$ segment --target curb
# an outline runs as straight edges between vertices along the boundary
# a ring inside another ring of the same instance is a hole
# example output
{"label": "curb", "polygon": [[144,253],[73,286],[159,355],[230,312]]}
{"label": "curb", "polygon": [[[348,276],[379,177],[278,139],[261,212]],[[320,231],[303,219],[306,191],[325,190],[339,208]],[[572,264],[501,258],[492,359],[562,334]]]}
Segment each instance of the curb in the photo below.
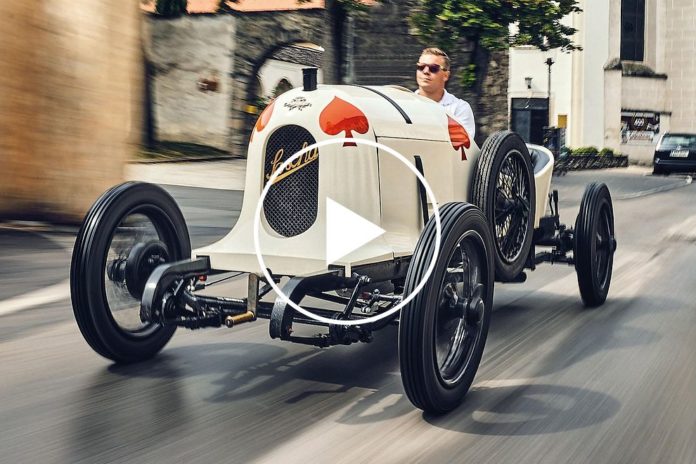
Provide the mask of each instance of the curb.
{"label": "curb", "polygon": [[223,155],[221,156],[212,156],[190,157],[184,157],[170,158],[146,160],[134,159],[128,160],[126,164],[153,164],[176,163],[202,162],[219,161],[243,159],[247,159],[243,157],[235,155]]}
{"label": "curb", "polygon": [[73,226],[64,224],[57,224],[41,221],[31,221],[9,220],[7,221],[0,221],[0,231],[5,230],[10,230],[24,232],[45,233],[71,235],[77,236],[80,225]]}
{"label": "curb", "polygon": [[616,197],[617,200],[623,200],[639,198],[657,193],[673,190],[679,188],[686,187],[692,183],[692,176],[686,176],[682,178],[684,182],[666,185],[643,191],[619,196]]}

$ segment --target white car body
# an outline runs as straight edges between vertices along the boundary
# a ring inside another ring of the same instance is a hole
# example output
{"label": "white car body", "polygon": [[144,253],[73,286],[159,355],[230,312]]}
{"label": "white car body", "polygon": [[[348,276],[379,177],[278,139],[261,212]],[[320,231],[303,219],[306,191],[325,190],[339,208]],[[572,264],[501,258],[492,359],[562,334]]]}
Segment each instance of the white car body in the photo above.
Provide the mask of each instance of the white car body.
{"label": "white car body", "polygon": [[[243,204],[239,219],[229,234],[216,243],[193,251],[193,257],[209,256],[212,269],[259,273],[261,269],[254,248],[253,234],[254,214],[269,172],[267,156],[275,157],[277,151],[266,155],[267,145],[272,134],[284,126],[295,125],[305,129],[316,142],[348,136],[373,141],[391,147],[413,163],[416,155],[422,158],[424,174],[439,204],[455,201],[468,201],[479,149],[473,140],[462,146],[461,137],[453,143],[448,124],[451,117],[439,104],[400,87],[320,86],[315,90],[293,89],[278,97],[261,116],[255,127],[249,147]],[[316,160],[311,153],[296,160],[297,167],[274,183],[273,189],[312,164],[318,162],[316,218],[307,229],[295,235],[284,236],[271,225],[262,208],[259,240],[265,263],[277,275],[309,275],[326,271],[326,198],[330,198],[384,229],[386,233],[338,261],[335,265],[345,267],[346,275],[350,275],[352,266],[387,261],[412,254],[423,226],[417,179],[412,172],[395,157],[368,145],[345,146],[337,144],[320,148]],[[537,161],[535,168],[536,205],[535,228],[544,212],[553,166],[553,157],[549,151],[537,146],[549,157]],[[351,131],[339,130],[347,124],[355,126]],[[284,153],[283,161],[293,153]]]}

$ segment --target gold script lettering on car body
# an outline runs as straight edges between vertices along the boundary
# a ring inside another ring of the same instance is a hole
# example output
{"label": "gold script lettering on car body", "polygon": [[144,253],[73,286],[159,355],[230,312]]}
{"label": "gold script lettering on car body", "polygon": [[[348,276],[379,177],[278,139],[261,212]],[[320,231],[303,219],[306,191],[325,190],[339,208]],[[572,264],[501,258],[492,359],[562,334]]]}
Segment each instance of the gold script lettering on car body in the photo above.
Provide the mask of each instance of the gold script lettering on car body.
{"label": "gold script lettering on car body", "polygon": [[[315,161],[319,156],[319,151],[317,147],[304,153],[295,160],[287,165],[282,173],[277,176],[273,183],[274,184],[297,171],[307,165]],[[284,148],[281,148],[275,153],[270,171],[265,174],[266,181],[268,181],[273,173],[277,171],[283,163]],[[305,149],[309,146],[309,142],[304,142],[300,151]]]}

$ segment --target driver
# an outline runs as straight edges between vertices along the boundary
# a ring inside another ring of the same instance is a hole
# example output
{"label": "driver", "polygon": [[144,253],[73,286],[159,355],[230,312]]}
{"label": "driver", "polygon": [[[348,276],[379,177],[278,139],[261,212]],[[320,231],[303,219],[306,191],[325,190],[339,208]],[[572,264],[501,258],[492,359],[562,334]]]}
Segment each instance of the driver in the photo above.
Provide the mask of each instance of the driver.
{"label": "driver", "polygon": [[473,113],[470,104],[446,91],[445,85],[450,76],[450,60],[446,53],[438,48],[431,47],[423,50],[417,64],[416,78],[419,88],[416,93],[439,103],[463,125],[472,140],[475,135],[475,123]]}

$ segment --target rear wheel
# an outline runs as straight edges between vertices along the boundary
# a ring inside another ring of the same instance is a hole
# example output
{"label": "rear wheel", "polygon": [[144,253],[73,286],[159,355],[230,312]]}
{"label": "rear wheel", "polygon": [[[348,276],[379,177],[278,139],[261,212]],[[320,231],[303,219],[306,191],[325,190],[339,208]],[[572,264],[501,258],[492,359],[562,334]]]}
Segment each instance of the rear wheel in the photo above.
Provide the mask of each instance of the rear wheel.
{"label": "rear wheel", "polygon": [[616,246],[612,200],[606,184],[591,183],[586,189],[581,202],[580,211],[576,220],[575,231],[575,266],[582,300],[586,306],[595,307],[603,304],[606,299],[610,285],[613,267],[613,257]]}
{"label": "rear wheel", "polygon": [[434,253],[438,253],[433,271],[425,286],[401,311],[399,329],[399,349],[402,380],[407,396],[416,407],[432,413],[442,413],[452,410],[461,402],[474,379],[485,345],[492,308],[494,278],[492,252],[492,240],[485,216],[475,206],[464,203],[450,203],[440,209],[442,232],[441,249],[435,249],[435,219],[431,218],[423,231],[417,245],[406,277],[404,295],[409,295],[424,277]]}
{"label": "rear wheel", "polygon": [[176,326],[163,326],[155,322],[140,321],[140,300],[147,278],[158,265],[190,257],[190,241],[184,218],[174,200],[166,191],[156,185],[141,183],[125,183],[113,188],[102,195],[90,209],[78,234],[71,263],[71,289],[73,310],[80,330],[89,345],[102,356],[123,363],[140,361],[154,356],[169,341],[175,330]]}
{"label": "rear wheel", "polygon": [[484,142],[476,165],[472,189],[472,201],[482,210],[488,221],[494,240],[495,275],[499,281],[513,281],[523,270],[532,245],[535,210],[535,186],[531,158],[525,143],[518,134],[508,131],[502,131],[494,134]]}

